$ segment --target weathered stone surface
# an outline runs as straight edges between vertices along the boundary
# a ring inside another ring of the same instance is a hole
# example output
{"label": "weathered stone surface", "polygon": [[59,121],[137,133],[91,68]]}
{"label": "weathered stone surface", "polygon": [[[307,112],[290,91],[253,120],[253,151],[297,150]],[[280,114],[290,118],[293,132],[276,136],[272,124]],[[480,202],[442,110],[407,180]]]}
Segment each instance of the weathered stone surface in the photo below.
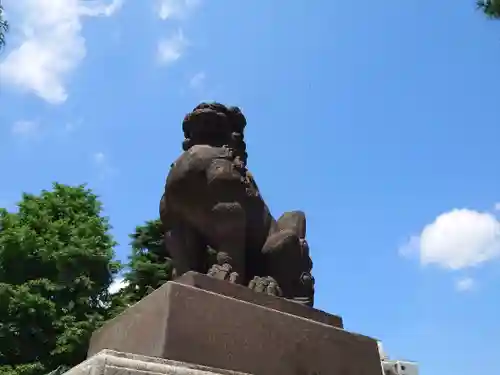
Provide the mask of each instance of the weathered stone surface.
{"label": "weathered stone surface", "polygon": [[[160,216],[165,232],[165,242],[178,276],[190,271],[208,274],[215,277],[246,286],[253,290],[283,297],[312,307],[314,303],[314,278],[312,274],[312,263],[306,238],[306,217],[303,211],[290,211],[275,220],[261,195],[254,178],[247,167],[247,153],[244,139],[245,117],[238,107],[228,107],[219,103],[201,103],[185,116],[183,123],[184,141],[183,152],[171,166],[166,180],[164,193],[160,202]],[[216,260],[208,254],[216,252]]]}
{"label": "weathered stone surface", "polygon": [[[291,310],[284,312],[276,310],[284,305],[266,302],[268,307],[263,306],[256,297],[255,303],[230,297],[227,295],[239,295],[239,290],[225,291],[225,296],[177,282],[169,282],[108,323],[93,335],[89,351],[90,356],[104,349],[109,349],[168,359],[260,375],[381,375],[381,365],[376,341],[368,337],[354,334],[325,323],[313,320],[314,316],[309,314],[309,319],[292,314]],[[241,288],[236,285],[225,283],[228,288]],[[270,296],[264,298],[279,298]]]}
{"label": "weathered stone surface", "polygon": [[211,368],[204,366],[190,364],[169,360],[107,350],[104,350],[65,373],[65,375],[250,375],[244,373]]}
{"label": "weathered stone surface", "polygon": [[182,284],[196,287],[201,289],[237,299],[243,301],[266,307],[290,314],[299,316],[339,328],[343,328],[343,322],[341,317],[324,312],[320,310],[308,307],[285,299],[279,298],[262,293],[257,293],[250,289],[240,285],[228,283],[193,271],[189,271],[174,281]]}

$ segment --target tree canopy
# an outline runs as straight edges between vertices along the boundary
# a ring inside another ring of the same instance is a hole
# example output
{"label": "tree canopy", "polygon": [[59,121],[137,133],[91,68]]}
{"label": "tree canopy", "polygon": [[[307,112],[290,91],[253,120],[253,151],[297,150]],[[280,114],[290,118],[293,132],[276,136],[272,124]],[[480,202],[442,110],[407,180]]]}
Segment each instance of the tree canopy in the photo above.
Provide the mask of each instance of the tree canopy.
{"label": "tree canopy", "polygon": [[498,0],[478,0],[477,3],[478,7],[482,9],[487,16],[494,18],[500,18],[500,1]]}
{"label": "tree canopy", "polygon": [[95,194],[84,185],[73,187],[55,183],[51,191],[44,191],[39,195],[23,194],[16,214],[0,208],[0,373],[7,375],[31,375],[60,374],[85,359],[90,336],[99,326],[171,279],[173,275],[173,267],[164,243],[164,232],[160,219],[148,221],[137,227],[131,235],[131,253],[124,277],[125,287],[116,293],[110,295],[109,288],[120,269],[120,263],[113,261],[115,243],[109,233],[110,227],[107,218],[101,216],[101,204]]}
{"label": "tree canopy", "polygon": [[126,286],[123,290],[123,296],[130,303],[136,302],[168,281],[172,279],[173,269],[172,263],[166,250],[164,242],[164,231],[160,219],[147,221],[147,222],[140,226],[136,227],[135,232],[130,235],[131,239],[131,249],[132,251],[125,275],[125,280]]}
{"label": "tree canopy", "polygon": [[7,21],[5,20],[4,15],[4,9],[2,4],[0,0],[0,50],[2,50],[5,45],[5,35],[8,31],[9,29],[9,25]]}
{"label": "tree canopy", "polygon": [[75,365],[85,359],[89,337],[109,316],[110,297],[108,289],[120,265],[113,261],[113,247],[115,243],[109,233],[110,228],[107,218],[101,216],[101,205],[96,195],[83,185],[74,187],[54,183],[52,191],[44,191],[39,195],[24,194],[17,213],[12,213],[0,208],[0,374],[31,375],[44,374],[61,366],[68,367]]}

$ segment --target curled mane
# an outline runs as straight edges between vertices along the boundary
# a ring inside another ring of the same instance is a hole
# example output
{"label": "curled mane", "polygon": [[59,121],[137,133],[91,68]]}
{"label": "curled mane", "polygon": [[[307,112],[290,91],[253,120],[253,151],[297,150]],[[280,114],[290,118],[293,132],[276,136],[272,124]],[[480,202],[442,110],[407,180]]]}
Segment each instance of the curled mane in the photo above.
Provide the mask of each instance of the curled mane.
{"label": "curled mane", "polygon": [[214,102],[215,103],[202,103],[197,106],[189,113],[185,117],[182,124],[182,128],[184,133],[183,150],[186,151],[195,145],[208,145],[216,147],[226,146],[232,148],[243,163],[246,164],[247,159],[246,144],[244,140],[244,131],[246,124],[246,118],[238,107],[227,107],[222,104]]}

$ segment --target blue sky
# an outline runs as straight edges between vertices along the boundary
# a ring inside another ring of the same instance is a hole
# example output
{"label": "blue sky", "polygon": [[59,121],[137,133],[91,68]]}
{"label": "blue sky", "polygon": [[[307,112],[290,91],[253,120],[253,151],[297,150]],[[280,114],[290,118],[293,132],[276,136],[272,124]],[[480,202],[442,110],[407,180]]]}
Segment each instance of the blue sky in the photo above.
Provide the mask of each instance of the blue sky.
{"label": "blue sky", "polygon": [[497,149],[500,134],[496,93],[500,83],[497,72],[500,59],[500,23],[489,21],[474,9],[474,1],[389,0],[383,1],[294,1],[166,0],[150,1],[4,0],[4,5],[12,26],[6,50],[0,56],[0,157],[4,178],[0,188],[0,205],[13,208],[22,191],[37,193],[55,181],[70,184],[87,183],[101,196],[119,242],[117,257],[124,261],[129,254],[128,235],[139,224],[158,216],[158,203],[170,163],[181,152],[181,120],[201,100],[214,100],[241,106],[248,120],[249,165],[275,216],[292,209],[304,209],[308,215],[308,232],[317,283],[317,307],[343,316],[347,329],[380,338],[391,357],[417,359],[423,375],[472,375],[498,372],[494,357],[500,352],[499,291],[500,224],[495,206],[500,200],[500,184]]}

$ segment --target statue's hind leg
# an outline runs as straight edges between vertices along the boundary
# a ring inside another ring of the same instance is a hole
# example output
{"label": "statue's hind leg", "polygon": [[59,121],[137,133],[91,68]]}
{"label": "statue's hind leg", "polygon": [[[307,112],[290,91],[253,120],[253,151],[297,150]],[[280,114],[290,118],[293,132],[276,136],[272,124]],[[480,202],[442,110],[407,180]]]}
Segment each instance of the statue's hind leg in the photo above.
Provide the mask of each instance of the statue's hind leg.
{"label": "statue's hind leg", "polygon": [[314,286],[314,279],[311,274],[312,262],[309,253],[309,248],[305,238],[306,227],[305,216],[302,212],[290,212],[285,214],[277,221],[277,231],[270,235],[263,248],[262,252],[265,259],[266,275],[274,278],[281,289],[283,297],[309,306],[313,306]]}
{"label": "statue's hind leg", "polygon": [[290,230],[294,232],[299,238],[304,239],[306,235],[306,220],[305,213],[301,211],[291,211],[283,213],[277,221],[277,227],[278,231],[285,230]]}

